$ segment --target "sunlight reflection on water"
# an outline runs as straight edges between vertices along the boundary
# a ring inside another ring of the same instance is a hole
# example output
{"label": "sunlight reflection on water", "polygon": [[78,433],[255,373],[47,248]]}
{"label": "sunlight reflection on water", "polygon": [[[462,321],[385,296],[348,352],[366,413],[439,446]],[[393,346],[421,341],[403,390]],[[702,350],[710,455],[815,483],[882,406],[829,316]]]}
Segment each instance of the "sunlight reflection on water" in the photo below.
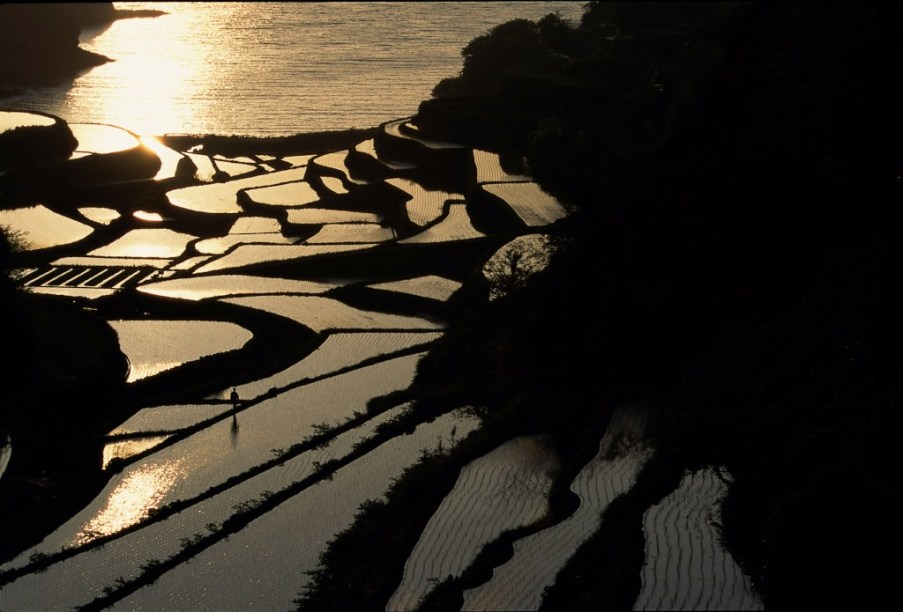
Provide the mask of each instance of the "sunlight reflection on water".
{"label": "sunlight reflection on water", "polygon": [[133,524],[144,518],[177,482],[185,477],[187,471],[183,469],[181,459],[163,464],[150,463],[142,465],[130,472],[110,495],[104,508],[90,521],[76,538],[75,544],[80,545],[102,536],[112,534]]}

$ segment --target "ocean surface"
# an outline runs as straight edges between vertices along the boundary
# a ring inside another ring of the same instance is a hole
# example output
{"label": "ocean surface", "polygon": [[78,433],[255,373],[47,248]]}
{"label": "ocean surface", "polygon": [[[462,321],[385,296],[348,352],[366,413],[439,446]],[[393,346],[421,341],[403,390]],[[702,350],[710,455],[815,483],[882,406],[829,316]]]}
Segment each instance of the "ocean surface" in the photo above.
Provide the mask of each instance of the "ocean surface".
{"label": "ocean surface", "polygon": [[66,85],[32,90],[21,95],[0,99],[0,108],[44,111],[71,122],[112,124],[143,135],[184,134],[231,134],[268,136],[357,127],[374,127],[385,121],[410,116],[441,79],[459,74],[462,64],[461,49],[474,38],[515,17],[536,20],[551,12],[576,23],[582,14],[583,2],[116,2],[117,9],[151,8],[166,11],[163,17],[121,19],[107,26],[82,31],[82,47],[116,60],[87,71]]}

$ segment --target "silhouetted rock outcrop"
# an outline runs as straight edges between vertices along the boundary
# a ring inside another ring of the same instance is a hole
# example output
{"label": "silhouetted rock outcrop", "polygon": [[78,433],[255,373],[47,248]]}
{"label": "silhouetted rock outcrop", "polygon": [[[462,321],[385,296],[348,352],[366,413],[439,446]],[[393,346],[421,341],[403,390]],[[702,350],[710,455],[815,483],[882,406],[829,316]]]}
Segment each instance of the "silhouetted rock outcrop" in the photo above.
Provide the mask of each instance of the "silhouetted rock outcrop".
{"label": "silhouetted rock outcrop", "polygon": [[13,93],[19,88],[53,85],[74,77],[80,72],[108,62],[111,58],[79,48],[79,36],[83,27],[104,24],[125,17],[147,17],[165,14],[161,11],[149,10],[139,11],[117,10],[112,2],[101,3],[0,4],[0,96]]}

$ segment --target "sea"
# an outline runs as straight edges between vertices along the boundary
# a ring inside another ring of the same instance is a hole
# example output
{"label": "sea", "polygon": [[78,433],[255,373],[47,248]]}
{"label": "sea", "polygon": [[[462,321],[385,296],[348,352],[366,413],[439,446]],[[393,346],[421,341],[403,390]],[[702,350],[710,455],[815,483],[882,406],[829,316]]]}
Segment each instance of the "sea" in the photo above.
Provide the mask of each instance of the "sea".
{"label": "sea", "polygon": [[157,17],[124,19],[82,31],[81,47],[113,59],[59,86],[34,89],[12,97],[0,98],[0,108],[46,112],[70,122],[113,124],[141,135],[202,134],[274,136],[330,130],[375,127],[384,122],[413,115],[441,79],[458,75],[463,64],[462,49],[474,38],[489,32],[493,27],[516,18],[536,20],[552,12],[575,24],[583,13],[584,2],[481,2],[116,2],[116,9],[156,9],[167,13]]}

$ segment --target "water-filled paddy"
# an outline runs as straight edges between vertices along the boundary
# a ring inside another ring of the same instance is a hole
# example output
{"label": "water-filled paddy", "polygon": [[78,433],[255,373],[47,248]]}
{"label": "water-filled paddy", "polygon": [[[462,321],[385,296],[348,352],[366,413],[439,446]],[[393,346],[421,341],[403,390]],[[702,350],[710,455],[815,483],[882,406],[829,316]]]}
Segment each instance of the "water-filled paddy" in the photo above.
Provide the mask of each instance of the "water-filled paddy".
{"label": "water-filled paddy", "polygon": [[152,585],[142,588],[112,607],[119,610],[200,609],[289,609],[310,578],[304,573],[315,568],[326,543],[341,530],[350,525],[360,504],[370,499],[378,499],[404,468],[415,462],[423,451],[435,449],[440,438],[446,447],[453,446],[452,429],[456,431],[456,440],[461,440],[476,427],[476,420],[449,415],[417,428],[413,434],[396,437],[349,465],[338,470],[332,479],[318,483],[268,512],[237,533],[207,549],[189,564],[184,564],[167,573]]}
{"label": "water-filled paddy", "polygon": [[237,200],[237,193],[242,190],[258,187],[270,186],[286,182],[303,180],[306,169],[304,167],[233,180],[222,183],[213,183],[186,187],[172,190],[167,192],[167,197],[171,204],[178,207],[200,212],[217,213],[239,213],[243,211]]}
{"label": "water-filled paddy", "polygon": [[542,518],[548,511],[548,494],[560,467],[557,455],[538,436],[523,436],[510,441],[464,467],[452,491],[447,495],[426,526],[406,563],[401,583],[387,604],[386,610],[413,610],[440,580],[460,575],[476,557],[480,550],[503,532],[530,524]]}
{"label": "water-filled paddy", "polygon": [[252,296],[229,298],[223,298],[222,301],[246,307],[254,308],[282,316],[297,322],[316,332],[331,330],[374,330],[381,329],[434,330],[443,328],[443,324],[421,318],[359,309],[329,298],[316,296],[291,296],[275,295],[273,296]]}
{"label": "water-filled paddy", "polygon": [[57,213],[42,205],[35,205],[26,207],[0,210],[0,226],[5,226],[14,236],[18,236],[23,247],[28,250],[41,249],[73,243],[88,236],[94,231],[92,227],[63,215]]}
{"label": "water-filled paddy", "polygon": [[[133,382],[165,371],[206,356],[239,349],[252,338],[251,332],[234,323],[218,321],[124,320],[114,320],[109,322],[117,334],[122,352],[128,357],[131,368],[127,382]],[[192,342],[185,343],[184,338],[191,338]]]}
{"label": "water-filled paddy", "polygon": [[448,214],[437,223],[427,228],[414,236],[397,241],[404,244],[431,243],[467,240],[486,237],[486,235],[474,228],[463,203],[455,203],[448,206]]}
{"label": "water-filled paddy", "polygon": [[123,129],[115,126],[99,124],[79,123],[69,123],[70,129],[78,142],[76,152],[99,154],[114,153],[139,147],[141,144],[137,136]]}
{"label": "water-filled paddy", "polygon": [[320,294],[335,288],[338,284],[237,274],[208,275],[164,280],[141,285],[138,290],[144,293],[190,300],[200,300],[209,298],[253,294]]}
{"label": "water-filled paddy", "polygon": [[0,113],[0,133],[20,128],[41,126],[48,127],[54,125],[56,121],[53,117],[30,112],[12,111],[1,110]]}
{"label": "water-filled paddy", "polygon": [[434,275],[428,275],[419,277],[388,282],[373,284],[369,287],[386,291],[402,293],[442,301],[446,301],[461,287],[462,283]]}
{"label": "water-filled paddy", "polygon": [[186,251],[188,244],[198,239],[196,236],[163,228],[149,228],[132,230],[113,242],[88,253],[88,255],[97,257],[146,258],[175,258],[180,256]]}
{"label": "water-filled paddy", "polygon": [[532,182],[517,182],[491,183],[483,185],[484,190],[504,200],[527,226],[534,227],[548,225],[569,215],[566,209],[556,198],[545,192],[538,184]]}

